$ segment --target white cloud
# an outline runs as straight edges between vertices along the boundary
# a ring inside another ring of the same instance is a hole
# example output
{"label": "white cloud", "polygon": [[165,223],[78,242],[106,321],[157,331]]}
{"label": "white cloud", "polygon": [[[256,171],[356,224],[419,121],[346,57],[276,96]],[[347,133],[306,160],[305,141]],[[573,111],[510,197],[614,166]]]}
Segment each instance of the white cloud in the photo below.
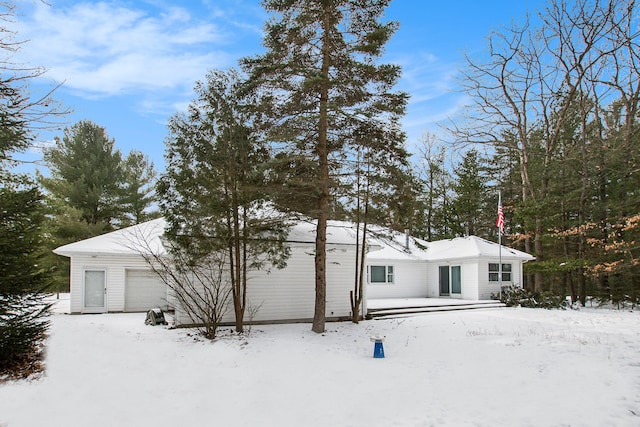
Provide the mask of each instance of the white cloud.
{"label": "white cloud", "polygon": [[52,139],[48,140],[36,140],[28,149],[29,153],[36,154],[41,156],[45,150],[49,149],[55,146],[56,145],[56,141]]}
{"label": "white cloud", "polygon": [[412,148],[420,140],[425,132],[439,134],[443,133],[441,124],[456,116],[467,100],[465,95],[459,92],[456,85],[456,75],[459,64],[439,57],[431,53],[422,51],[405,52],[398,53],[392,58],[386,59],[387,62],[402,65],[402,76],[398,85],[398,89],[405,91],[410,95],[407,114],[402,120],[403,128],[407,134],[407,142]]}
{"label": "white cloud", "polygon": [[127,8],[118,3],[105,2],[91,3],[76,3],[70,6],[54,3],[51,7],[36,1],[32,13],[20,20],[19,35],[29,40],[27,47],[23,53],[28,63],[45,66],[48,70],[46,76],[57,81],[65,81],[65,87],[72,90],[76,95],[92,98],[135,93],[142,91],[191,89],[195,80],[202,78],[208,69],[232,65],[235,58],[219,49],[225,44],[225,31],[216,25],[193,17],[186,9],[170,6],[152,14],[145,10]]}
{"label": "white cloud", "polygon": [[399,86],[401,89],[409,92],[411,96],[410,104],[415,104],[432,100],[441,96],[453,93],[456,89],[455,78],[457,71],[458,64],[445,61],[429,53],[419,53],[411,55],[406,55],[395,60],[395,63],[401,64],[402,68],[402,76]]}

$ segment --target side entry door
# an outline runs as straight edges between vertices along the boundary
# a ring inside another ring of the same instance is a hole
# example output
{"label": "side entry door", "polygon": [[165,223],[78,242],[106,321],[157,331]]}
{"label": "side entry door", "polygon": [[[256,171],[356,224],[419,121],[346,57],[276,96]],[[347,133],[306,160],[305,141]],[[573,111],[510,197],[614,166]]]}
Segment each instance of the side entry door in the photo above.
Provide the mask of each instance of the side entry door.
{"label": "side entry door", "polygon": [[83,313],[101,313],[106,311],[106,270],[85,270],[83,279],[84,281],[83,306]]}

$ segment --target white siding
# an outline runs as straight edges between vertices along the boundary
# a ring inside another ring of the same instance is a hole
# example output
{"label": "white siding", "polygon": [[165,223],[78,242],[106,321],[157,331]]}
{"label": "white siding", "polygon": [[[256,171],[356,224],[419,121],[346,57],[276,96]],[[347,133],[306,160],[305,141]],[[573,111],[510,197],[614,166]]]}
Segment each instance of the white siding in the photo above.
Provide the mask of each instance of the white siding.
{"label": "white siding", "polygon": [[367,298],[373,299],[394,298],[423,298],[427,296],[427,264],[423,261],[376,260],[375,262],[368,262],[367,271],[371,265],[378,265],[393,266],[394,276],[394,283],[367,283]]}
{"label": "white siding", "polygon": [[[370,262],[370,265],[394,265],[395,284],[367,284],[367,298],[375,299],[382,298],[418,298],[422,297],[435,298],[440,298],[439,279],[439,266],[461,266],[461,298],[467,300],[490,300],[492,294],[498,294],[499,290],[498,282],[489,282],[488,263],[497,263],[498,259],[461,259],[463,260],[439,261],[382,261]],[[503,259],[503,263],[512,263],[512,283],[522,286],[522,261]],[[502,283],[506,285],[510,283]]]}
{"label": "white siding", "polygon": [[[292,247],[292,254],[287,263],[287,267],[280,270],[274,269],[268,274],[264,271],[256,272],[249,284],[248,298],[250,306],[259,307],[254,320],[280,320],[309,319],[313,318],[315,303],[315,270],[313,249],[310,245]],[[327,252],[327,276],[326,313],[327,318],[348,316],[350,312],[349,293],[353,286],[355,250],[351,249],[340,248]]]}
{"label": "white siding", "polygon": [[[428,297],[433,298],[439,298],[439,274],[438,267],[441,265],[461,265],[462,292],[462,299],[473,300],[487,300],[491,299],[491,294],[499,294],[499,286],[498,282],[489,282],[489,276],[488,267],[489,263],[497,263],[498,259],[471,259],[458,262],[453,261],[449,263],[439,262],[430,263],[428,267]],[[522,281],[522,262],[519,260],[511,260],[503,259],[503,263],[512,263],[512,282],[521,285]],[[510,283],[503,283],[504,286]]]}
{"label": "white siding", "polygon": [[477,277],[478,279],[478,264],[476,260],[468,260],[462,264],[462,299],[473,300],[483,299],[479,298]]}
{"label": "white siding", "polygon": [[[315,303],[315,279],[314,244],[295,244],[285,269],[274,269],[254,272],[249,280],[247,287],[247,310],[244,321],[307,321],[313,319]],[[355,246],[329,246],[327,253],[327,274],[326,315],[327,319],[346,317],[350,316],[350,307],[349,292],[353,289],[354,275]],[[188,324],[191,320],[176,306],[176,319],[179,324]],[[233,323],[234,317],[232,302],[223,321]],[[252,309],[256,310],[253,318],[249,319]]]}
{"label": "white siding", "polygon": [[84,271],[94,269],[104,269],[106,273],[106,311],[111,312],[120,312],[125,310],[125,275],[126,269],[141,269],[148,268],[147,264],[141,256],[132,255],[124,256],[114,256],[108,255],[99,256],[80,255],[71,257],[70,286],[71,291],[70,302],[70,308],[72,313],[83,313],[84,279]]}
{"label": "white siding", "polygon": [[[427,297],[432,298],[440,298],[439,277],[439,266],[461,266],[461,299],[474,300],[478,299],[477,284],[477,264],[475,260],[458,260],[460,261],[442,262],[435,261],[429,263],[427,267],[428,292]],[[447,295],[442,298],[448,298]]]}
{"label": "white siding", "polygon": [[[479,268],[479,277],[478,281],[479,293],[479,299],[491,299],[492,294],[497,295],[500,291],[500,286],[499,282],[489,282],[489,274],[488,267],[489,263],[498,263],[499,259],[486,259],[480,261]],[[511,282],[502,282],[502,286],[506,286],[516,284],[522,287],[522,267],[523,263],[519,260],[502,259],[502,264],[512,264],[512,278]]]}
{"label": "white siding", "polygon": [[[440,298],[440,266],[450,266],[460,265],[460,284],[462,289],[461,298],[469,300],[478,300],[478,294],[477,280],[478,276],[478,265],[475,260],[459,260],[461,261],[441,262],[436,261],[428,263],[427,270],[428,289],[427,294],[427,298]],[[448,295],[441,298],[450,298]]]}

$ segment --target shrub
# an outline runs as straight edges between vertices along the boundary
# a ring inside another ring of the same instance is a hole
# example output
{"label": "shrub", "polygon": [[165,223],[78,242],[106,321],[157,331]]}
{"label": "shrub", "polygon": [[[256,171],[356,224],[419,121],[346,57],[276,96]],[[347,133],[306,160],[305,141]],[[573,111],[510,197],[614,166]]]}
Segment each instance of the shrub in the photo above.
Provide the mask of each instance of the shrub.
{"label": "shrub", "polygon": [[567,305],[566,299],[564,295],[560,295],[549,291],[539,292],[534,292],[520,287],[516,285],[503,286],[501,296],[492,295],[492,297],[499,300],[509,307],[516,307],[518,306],[530,308],[561,309],[566,309]]}

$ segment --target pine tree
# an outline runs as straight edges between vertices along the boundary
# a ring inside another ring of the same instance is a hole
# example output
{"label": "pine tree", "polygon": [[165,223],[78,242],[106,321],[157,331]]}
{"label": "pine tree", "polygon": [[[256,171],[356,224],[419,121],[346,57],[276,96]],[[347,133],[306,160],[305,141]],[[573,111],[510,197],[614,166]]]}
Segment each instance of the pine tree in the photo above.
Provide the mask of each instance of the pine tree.
{"label": "pine tree", "polygon": [[489,208],[495,204],[489,205],[488,180],[484,163],[477,150],[471,149],[465,152],[460,164],[454,169],[455,179],[453,187],[454,197],[452,204],[453,215],[457,220],[457,227],[452,231],[457,235],[476,235],[482,237],[488,237],[490,228],[492,228],[492,219],[495,215],[494,210]]}
{"label": "pine tree", "polygon": [[243,60],[251,85],[263,96],[260,107],[268,122],[266,128],[268,139],[276,144],[279,151],[277,158],[284,164],[302,167],[305,185],[299,180],[300,174],[290,173],[283,191],[294,188],[298,200],[304,196],[312,207],[306,212],[317,220],[315,255],[315,306],[312,330],[319,333],[325,330],[327,221],[335,210],[343,162],[349,157],[347,150],[370,141],[380,141],[370,148],[379,154],[394,150],[403,141],[404,135],[400,130],[399,119],[405,110],[407,95],[391,92],[401,73],[398,66],[375,63],[381,57],[385,45],[397,28],[397,23],[380,21],[389,0],[302,0],[294,1],[266,0],[263,5],[274,16],[266,25],[264,44],[267,50],[265,54]]}
{"label": "pine tree", "polygon": [[65,129],[62,138],[57,137],[55,146],[48,148],[43,155],[51,176],[39,175],[39,181],[47,191],[47,202],[53,215],[48,227],[51,238],[48,243],[49,252],[44,263],[53,269],[55,278],[54,288],[67,291],[69,284],[69,259],[53,254],[52,250],[59,246],[105,233],[115,229],[149,220],[155,215],[150,209],[153,203],[153,189],[156,174],[153,165],[143,153],[133,150],[123,159],[121,152],[115,148],[115,140],[109,137],[105,129],[89,120],[83,120]]}
{"label": "pine tree", "polygon": [[134,150],[127,155],[123,162],[123,181],[121,191],[121,200],[124,216],[124,224],[136,224],[147,221],[157,216],[156,213],[149,212],[149,208],[153,204],[155,196],[153,191],[155,183],[156,173],[153,163],[141,152]]}
{"label": "pine tree", "polygon": [[51,173],[51,177],[41,177],[41,182],[52,198],[80,211],[83,221],[91,225],[102,225],[102,232],[114,230],[123,219],[124,209],[121,203],[121,184],[124,180],[123,160],[120,151],[115,149],[115,141],[108,136],[105,129],[90,121],[80,121],[71,127],[65,129],[63,138],[56,138],[56,145],[45,151],[44,158]]}
{"label": "pine tree", "polygon": [[170,120],[165,155],[167,166],[157,185],[161,212],[169,224],[167,235],[184,253],[189,265],[199,266],[202,261],[214,256],[221,258],[223,281],[231,287],[237,332],[243,332],[245,317],[248,308],[247,293],[248,279],[251,272],[262,268],[283,267],[290,252],[285,243],[288,229],[280,214],[274,211],[266,192],[270,156],[264,141],[260,141],[252,127],[253,116],[249,114],[246,105],[253,103],[253,98],[241,95],[240,89],[244,81],[236,70],[210,72],[205,82],[199,82],[195,89],[197,98],[190,103],[188,115],[177,114]]}
{"label": "pine tree", "polygon": [[13,168],[18,162],[15,155],[31,147],[39,126],[46,126],[46,121],[54,121],[59,114],[64,114],[58,103],[49,96],[30,98],[28,91],[28,82],[42,75],[43,69],[12,63],[11,55],[23,44],[14,38],[15,34],[6,28],[4,23],[15,19],[14,2],[0,2],[0,14],[0,106],[0,379],[25,377],[42,369],[41,363],[43,342],[48,328],[49,305],[44,301],[44,291],[49,283],[49,271],[42,266],[41,259],[45,234],[43,227],[47,213],[43,201],[43,196],[35,183],[25,175],[14,173]]}
{"label": "pine tree", "polygon": [[46,211],[42,195],[37,187],[26,176],[12,175],[0,173],[0,182],[0,376],[24,376],[39,371],[42,353],[40,345],[44,338],[49,324],[46,319],[50,305],[44,302],[44,292],[50,282],[49,273],[41,264],[41,260],[44,236],[43,229]]}

